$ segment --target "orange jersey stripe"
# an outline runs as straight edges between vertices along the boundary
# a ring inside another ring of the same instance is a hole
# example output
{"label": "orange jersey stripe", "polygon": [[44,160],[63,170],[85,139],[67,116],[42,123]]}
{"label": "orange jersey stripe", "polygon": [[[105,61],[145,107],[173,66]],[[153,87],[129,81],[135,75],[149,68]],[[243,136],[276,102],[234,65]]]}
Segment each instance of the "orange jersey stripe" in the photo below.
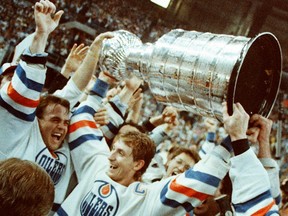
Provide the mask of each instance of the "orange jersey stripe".
{"label": "orange jersey stripe", "polygon": [[262,216],[266,214],[272,207],[275,203],[274,199],[270,204],[265,207],[260,209],[256,212],[251,215],[253,216]]}
{"label": "orange jersey stripe", "polygon": [[28,98],[24,97],[17,92],[13,87],[10,81],[8,88],[7,93],[12,100],[19,104],[27,107],[34,108],[38,106],[39,102],[39,100],[32,100]]}
{"label": "orange jersey stripe", "polygon": [[196,198],[202,201],[203,201],[209,197],[209,195],[199,192],[187,187],[176,183],[176,179],[175,179],[171,182],[170,189],[172,190],[182,194],[185,194],[186,196]]}
{"label": "orange jersey stripe", "polygon": [[74,123],[69,126],[69,133],[71,133],[82,127],[86,127],[87,126],[91,128],[97,128],[96,123],[94,121],[82,120],[83,121],[79,121]]}

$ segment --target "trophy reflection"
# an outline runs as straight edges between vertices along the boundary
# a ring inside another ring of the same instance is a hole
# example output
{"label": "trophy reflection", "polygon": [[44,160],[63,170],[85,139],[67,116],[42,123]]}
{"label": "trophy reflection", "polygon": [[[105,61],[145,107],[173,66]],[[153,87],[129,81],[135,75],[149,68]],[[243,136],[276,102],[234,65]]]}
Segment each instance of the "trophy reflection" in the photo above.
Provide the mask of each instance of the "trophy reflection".
{"label": "trophy reflection", "polygon": [[101,69],[106,69],[119,80],[128,78],[133,74],[147,82],[151,91],[157,102],[176,107],[181,110],[185,110],[203,116],[211,117],[222,121],[222,102],[227,101],[229,114],[233,112],[232,107],[234,102],[240,102],[249,115],[258,113],[266,117],[270,114],[276,100],[280,85],[282,69],[282,57],[280,45],[276,37],[268,32],[262,33],[253,38],[229,35],[207,33],[175,29],[165,34],[154,43],[147,43],[143,44],[139,38],[133,34],[122,30],[116,31],[114,37],[104,42],[99,62]]}

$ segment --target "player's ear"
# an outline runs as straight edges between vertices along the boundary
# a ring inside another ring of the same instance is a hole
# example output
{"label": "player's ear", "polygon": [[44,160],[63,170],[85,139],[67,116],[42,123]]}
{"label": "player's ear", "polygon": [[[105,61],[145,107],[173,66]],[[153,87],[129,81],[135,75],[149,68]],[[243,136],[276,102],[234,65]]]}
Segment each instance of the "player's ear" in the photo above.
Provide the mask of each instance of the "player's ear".
{"label": "player's ear", "polygon": [[137,160],[139,161],[134,161],[134,170],[137,171],[139,170],[144,166],[145,162],[144,160]]}

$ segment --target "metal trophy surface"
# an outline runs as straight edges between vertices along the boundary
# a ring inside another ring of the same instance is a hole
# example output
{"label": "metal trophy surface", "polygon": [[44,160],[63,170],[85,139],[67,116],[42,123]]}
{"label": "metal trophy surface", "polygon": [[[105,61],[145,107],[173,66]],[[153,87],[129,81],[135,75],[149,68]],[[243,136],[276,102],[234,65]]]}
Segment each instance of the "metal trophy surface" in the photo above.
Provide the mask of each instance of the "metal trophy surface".
{"label": "metal trophy surface", "polygon": [[152,44],[143,44],[142,46],[132,47],[121,63],[120,74],[134,74],[148,83],[151,91],[158,102],[169,105],[204,116],[212,117],[222,121],[222,102],[227,100],[229,113],[233,113],[232,104],[239,101],[250,115],[257,113],[267,117],[270,113],[272,109],[276,99],[280,85],[282,69],[282,58],[281,49],[278,41],[274,35],[268,32],[262,33],[253,38],[249,38],[241,36],[221,35],[191,31],[187,31],[180,29],[175,29],[164,35]]}
{"label": "metal trophy surface", "polygon": [[130,75],[126,70],[125,60],[128,56],[129,50],[132,47],[137,47],[142,46],[142,41],[134,34],[128,31],[124,30],[119,30],[113,32],[114,37],[110,39],[104,41],[102,46],[102,50],[99,57],[99,66],[102,71],[108,71],[118,80],[120,80],[124,78],[128,78]]}
{"label": "metal trophy surface", "polygon": [[139,69],[144,79],[149,85],[151,90],[157,101],[162,103],[205,116],[214,117],[222,122],[222,101],[228,101],[228,112],[232,114],[232,105],[236,102],[240,102],[249,114],[259,113],[265,116],[269,115],[274,105],[279,88],[281,76],[282,58],[281,49],[278,41],[275,36],[270,33],[263,33],[258,35],[254,38],[250,38],[239,36],[225,35],[221,35],[176,29],[164,35],[152,45],[136,49],[131,49],[126,61],[126,68]]}

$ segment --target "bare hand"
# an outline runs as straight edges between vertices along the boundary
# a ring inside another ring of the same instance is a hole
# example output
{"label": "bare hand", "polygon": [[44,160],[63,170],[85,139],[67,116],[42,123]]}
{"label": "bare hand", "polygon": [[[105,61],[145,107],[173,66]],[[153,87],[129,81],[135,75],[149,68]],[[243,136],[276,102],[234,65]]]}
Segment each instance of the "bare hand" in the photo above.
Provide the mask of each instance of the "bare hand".
{"label": "bare hand", "polygon": [[166,106],[168,107],[165,107],[162,113],[162,116],[163,122],[170,124],[177,125],[178,123],[178,119],[177,121],[178,116],[178,112],[176,108],[171,106]]}
{"label": "bare hand", "polygon": [[[258,140],[259,148],[258,157],[271,157],[270,144],[270,135],[273,122],[269,119],[262,116],[258,114],[254,114],[250,119],[250,123],[251,127],[247,130],[248,137],[250,141],[256,143]],[[251,137],[252,135],[253,139],[251,140],[250,136]]]}
{"label": "bare hand", "polygon": [[217,129],[218,123],[216,119],[210,118],[205,118],[204,123],[205,126],[208,132],[213,132],[215,133]]}
{"label": "bare hand", "polygon": [[125,81],[125,88],[129,89],[130,91],[134,93],[140,86],[143,82],[142,80],[135,76],[132,76],[130,79],[126,80]]}
{"label": "bare hand", "polygon": [[230,136],[232,141],[243,139],[247,138],[247,137],[246,133],[248,128],[249,116],[245,111],[241,104],[239,103],[233,104],[233,114],[230,116],[227,111],[227,103],[225,102],[221,105],[223,105],[223,119],[224,127],[227,132]]}
{"label": "bare hand", "polygon": [[70,71],[75,72],[78,68],[82,62],[86,55],[89,48],[89,46],[85,46],[83,43],[78,46],[76,45],[78,44],[74,44],[66,60],[66,66]]}
{"label": "bare hand", "polygon": [[143,100],[143,96],[142,89],[140,88],[138,88],[135,93],[134,93],[129,101],[128,106],[131,110],[132,110],[135,105],[139,103],[141,103],[142,105]]}
{"label": "bare hand", "polygon": [[102,108],[100,108],[94,115],[94,119],[97,125],[104,126],[102,125],[107,125],[109,122],[109,116],[106,108],[104,107]]}
{"label": "bare hand", "polygon": [[110,32],[104,32],[106,33],[102,33],[97,36],[94,40],[90,46],[89,53],[90,51],[90,54],[95,56],[96,58],[97,56],[97,62],[98,60],[98,59],[102,46],[103,41],[106,39],[112,38],[113,36],[114,35]]}
{"label": "bare hand", "polygon": [[34,10],[34,14],[36,26],[36,32],[39,33],[44,34],[48,34],[48,35],[58,26],[60,19],[64,12],[65,11],[61,10],[56,13],[56,8],[54,4],[48,0],[40,0],[40,2],[35,3]]}

